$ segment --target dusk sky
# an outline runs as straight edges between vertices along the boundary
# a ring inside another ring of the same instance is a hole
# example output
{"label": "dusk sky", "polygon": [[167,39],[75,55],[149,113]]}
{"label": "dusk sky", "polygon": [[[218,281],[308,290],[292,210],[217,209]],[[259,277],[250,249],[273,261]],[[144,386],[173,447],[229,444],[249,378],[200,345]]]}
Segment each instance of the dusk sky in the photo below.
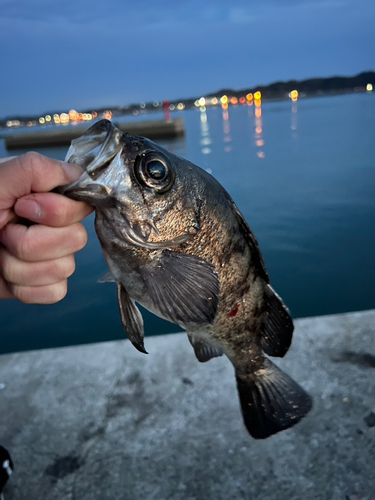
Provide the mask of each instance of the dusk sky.
{"label": "dusk sky", "polygon": [[365,70],[375,70],[375,2],[370,0],[264,0],[257,2],[242,0],[219,1],[209,0],[157,0],[138,0],[133,2],[119,0],[0,0],[0,62],[1,78],[0,117],[31,113],[36,114],[55,110],[84,109],[146,101],[182,98],[201,95],[227,87],[238,89],[279,80],[300,79],[317,76],[353,75]]}

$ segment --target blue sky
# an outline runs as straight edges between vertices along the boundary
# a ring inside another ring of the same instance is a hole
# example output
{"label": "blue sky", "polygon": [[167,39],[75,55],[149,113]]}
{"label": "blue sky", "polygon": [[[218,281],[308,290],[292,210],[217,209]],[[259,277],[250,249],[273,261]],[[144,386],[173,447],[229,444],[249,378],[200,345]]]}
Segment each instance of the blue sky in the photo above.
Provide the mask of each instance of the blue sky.
{"label": "blue sky", "polygon": [[200,95],[226,87],[239,88],[295,78],[300,79],[317,76],[350,75],[375,68],[375,2],[370,0],[262,0],[258,2],[239,0],[218,1],[210,0],[139,0],[132,2],[124,0],[0,0],[0,65],[1,75],[0,116],[86,108],[145,101],[171,99]]}

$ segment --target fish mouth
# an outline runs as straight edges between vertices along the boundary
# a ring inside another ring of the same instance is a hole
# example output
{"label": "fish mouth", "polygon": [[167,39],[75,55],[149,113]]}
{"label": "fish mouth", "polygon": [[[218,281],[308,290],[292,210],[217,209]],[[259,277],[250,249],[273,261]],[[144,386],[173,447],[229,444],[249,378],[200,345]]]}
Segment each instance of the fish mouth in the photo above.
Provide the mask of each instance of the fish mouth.
{"label": "fish mouth", "polygon": [[95,176],[102,170],[104,165],[114,158],[116,155],[124,146],[123,133],[113,125],[110,121],[103,119],[96,123],[86,131],[83,135],[78,138],[73,140],[65,158],[65,162],[76,164],[83,168],[88,175]]}
{"label": "fish mouth", "polygon": [[[124,146],[123,133],[119,130],[109,121],[104,119],[97,122],[78,138],[73,140],[65,158],[65,162],[75,164],[81,167],[84,171],[81,177],[72,183],[59,187],[59,192],[71,198],[81,201],[85,201],[95,206],[112,206],[115,202],[112,195],[113,189],[108,186],[101,179],[97,182],[98,177],[107,169],[112,161],[117,158],[116,164],[111,169],[112,173],[117,166],[121,152]],[[116,175],[114,180],[120,181]]]}

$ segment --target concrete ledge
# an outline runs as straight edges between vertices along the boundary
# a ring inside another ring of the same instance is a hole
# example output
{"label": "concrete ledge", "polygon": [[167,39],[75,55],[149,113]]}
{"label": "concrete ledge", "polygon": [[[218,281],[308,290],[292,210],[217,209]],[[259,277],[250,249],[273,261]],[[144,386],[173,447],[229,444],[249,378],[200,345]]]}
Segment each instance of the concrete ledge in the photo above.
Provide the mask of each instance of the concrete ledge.
{"label": "concrete ledge", "polygon": [[94,499],[164,500],[239,499],[374,500],[375,484],[374,463],[375,449],[375,311],[356,313],[298,320],[293,345],[286,358],[277,363],[313,395],[315,405],[310,415],[296,427],[264,441],[253,441],[243,427],[231,365],[225,358],[215,359],[205,364],[198,363],[184,334],[146,338],[147,356],[140,354],[126,341],[6,355],[0,357],[0,442],[11,451],[15,464],[15,471],[4,492],[6,500],[39,499],[49,500]]}
{"label": "concrete ledge", "polygon": [[[81,126],[74,127],[72,126],[67,127],[61,126],[16,133],[12,135],[4,137],[6,148],[9,150],[17,148],[22,148],[46,146],[62,146],[69,145],[72,140],[81,136],[92,124],[91,122],[87,127]],[[162,120],[149,120],[134,122],[122,123],[118,124],[114,122],[120,130],[136,135],[147,137],[151,139],[176,137],[185,134],[184,118],[176,118],[170,121]]]}

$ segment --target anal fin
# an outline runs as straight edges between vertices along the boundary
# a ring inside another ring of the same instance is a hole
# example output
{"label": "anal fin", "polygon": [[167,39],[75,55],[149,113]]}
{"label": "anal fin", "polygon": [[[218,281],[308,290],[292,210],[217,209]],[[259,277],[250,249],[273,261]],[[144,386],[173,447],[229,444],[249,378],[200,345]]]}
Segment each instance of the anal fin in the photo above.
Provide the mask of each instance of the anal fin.
{"label": "anal fin", "polygon": [[188,338],[194,350],[196,357],[200,362],[204,362],[208,361],[213,358],[223,356],[223,350],[214,347],[191,334],[188,333]]}
{"label": "anal fin", "polygon": [[253,373],[245,374],[236,374],[238,391],[245,425],[251,436],[257,439],[264,439],[280,431],[290,428],[299,422],[312,408],[312,399],[300,386],[265,357],[263,366]]}
{"label": "anal fin", "polygon": [[143,353],[148,354],[144,346],[144,334],[143,319],[141,314],[134,301],[130,297],[121,283],[117,283],[117,293],[122,325],[129,339],[137,350]]}
{"label": "anal fin", "polygon": [[283,357],[288,350],[291,344],[294,327],[289,311],[281,299],[276,293],[271,286],[267,284],[265,288],[266,315],[264,325],[262,341],[262,349],[267,355],[279,357]]}

